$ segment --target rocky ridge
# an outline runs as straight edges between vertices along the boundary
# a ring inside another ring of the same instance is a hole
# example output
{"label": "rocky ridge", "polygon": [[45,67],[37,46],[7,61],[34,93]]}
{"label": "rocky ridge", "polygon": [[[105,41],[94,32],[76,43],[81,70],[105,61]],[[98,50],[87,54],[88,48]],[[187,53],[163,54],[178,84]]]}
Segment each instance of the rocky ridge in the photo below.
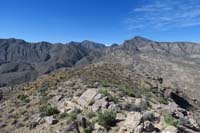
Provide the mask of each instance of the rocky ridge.
{"label": "rocky ridge", "polygon": [[18,90],[10,94],[10,98],[1,103],[0,109],[2,113],[0,117],[1,132],[13,132],[17,133],[26,132],[37,132],[46,133],[53,132],[57,133],[80,132],[86,133],[87,132],[104,132],[139,133],[153,132],[174,133],[179,133],[186,132],[196,133],[200,131],[198,118],[196,113],[199,108],[198,103],[193,102],[191,98],[183,97],[176,89],[167,87],[163,84],[162,79],[146,79],[141,75],[134,72],[131,77],[127,78],[127,68],[118,64],[95,64],[87,67],[83,69],[67,71],[66,72],[56,73],[41,77],[34,82],[17,89]]}

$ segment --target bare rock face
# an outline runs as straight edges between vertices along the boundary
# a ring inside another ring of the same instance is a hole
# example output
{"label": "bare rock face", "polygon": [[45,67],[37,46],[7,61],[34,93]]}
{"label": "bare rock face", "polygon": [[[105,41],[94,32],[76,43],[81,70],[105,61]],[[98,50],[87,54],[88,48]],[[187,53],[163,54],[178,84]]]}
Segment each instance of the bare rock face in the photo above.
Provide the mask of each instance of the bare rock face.
{"label": "bare rock face", "polygon": [[84,107],[88,107],[89,105],[89,103],[90,105],[92,101],[97,94],[97,90],[95,89],[89,89],[83,93],[79,98],[77,102],[79,102],[77,103]]}
{"label": "bare rock face", "polygon": [[133,132],[137,126],[141,123],[142,119],[142,114],[141,114],[138,112],[131,112],[127,114],[127,117],[124,123],[124,126],[128,132]]}

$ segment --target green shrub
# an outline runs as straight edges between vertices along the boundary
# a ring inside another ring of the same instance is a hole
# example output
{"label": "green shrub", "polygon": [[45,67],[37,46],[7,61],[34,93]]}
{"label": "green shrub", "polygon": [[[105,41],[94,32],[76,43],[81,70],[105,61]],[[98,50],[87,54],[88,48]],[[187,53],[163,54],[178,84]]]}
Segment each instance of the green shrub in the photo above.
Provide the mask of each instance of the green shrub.
{"label": "green shrub", "polygon": [[83,128],[83,133],[90,133],[90,129],[89,128],[85,128],[84,130]]}
{"label": "green shrub", "polygon": [[130,88],[126,86],[125,87],[121,87],[120,89],[124,94],[125,95],[132,97],[135,97],[135,93],[134,93],[133,89]]}
{"label": "green shrub", "polygon": [[110,86],[108,82],[106,81],[102,81],[102,86],[105,87],[109,87]]}
{"label": "green shrub", "polygon": [[85,113],[87,117],[91,119],[92,118],[96,116],[96,114],[92,111],[88,111]]}
{"label": "green shrub", "polygon": [[29,96],[22,94],[20,95],[18,95],[17,98],[21,100],[24,100]]}
{"label": "green shrub", "polygon": [[72,122],[76,120],[78,115],[81,113],[81,110],[77,109],[75,111],[67,115],[69,115],[69,120]]}
{"label": "green shrub", "polygon": [[65,111],[63,114],[62,112],[59,116],[60,119],[62,119],[68,116],[68,115]]}
{"label": "green shrub", "polygon": [[26,102],[27,103],[31,100],[29,100],[27,95],[21,94],[22,95],[18,95],[17,98],[20,99],[20,100]]}
{"label": "green shrub", "polygon": [[49,116],[57,114],[61,113],[60,112],[57,108],[53,107],[52,107],[49,105],[45,105],[39,108],[40,112],[42,112],[42,116]]}
{"label": "green shrub", "polygon": [[104,96],[110,96],[110,94],[107,89],[100,89],[98,92]]}
{"label": "green shrub", "polygon": [[181,126],[180,125],[179,120],[178,120],[170,115],[166,115],[165,117],[164,115],[164,119],[166,123],[166,124],[171,125],[177,127]]}
{"label": "green shrub", "polygon": [[40,95],[43,96],[47,96],[47,92],[49,87],[49,82],[45,82],[43,83],[42,84],[42,85],[40,89],[39,90]]}
{"label": "green shrub", "polygon": [[116,113],[115,113],[111,111],[106,111],[102,113],[101,111],[98,115],[98,119],[97,120],[98,124],[99,124],[107,128],[111,126],[114,126],[116,122]]}
{"label": "green shrub", "polygon": [[118,98],[117,97],[113,97],[108,91],[107,89],[100,89],[99,92],[101,94],[104,96],[107,96],[109,100],[114,102],[115,103],[119,102],[118,101]]}
{"label": "green shrub", "polygon": [[77,114],[76,113],[72,113],[68,116],[70,117],[70,121],[75,121],[77,118]]}
{"label": "green shrub", "polygon": [[109,101],[113,101],[114,103],[118,103],[119,99],[116,97],[110,96],[108,97]]}
{"label": "green shrub", "polygon": [[158,102],[162,103],[163,104],[168,104],[168,102],[167,98],[163,97],[157,97]]}

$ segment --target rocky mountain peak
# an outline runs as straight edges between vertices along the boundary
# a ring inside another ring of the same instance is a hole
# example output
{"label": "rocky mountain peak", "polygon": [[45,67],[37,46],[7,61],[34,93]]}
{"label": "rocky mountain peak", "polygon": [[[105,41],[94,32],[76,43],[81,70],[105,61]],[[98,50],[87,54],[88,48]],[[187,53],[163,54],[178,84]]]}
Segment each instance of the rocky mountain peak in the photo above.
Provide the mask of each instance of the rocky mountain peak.
{"label": "rocky mountain peak", "polygon": [[143,47],[145,46],[153,43],[154,42],[150,40],[143,37],[137,36],[129,40],[124,41],[124,43],[122,45],[123,48],[127,50],[131,51],[135,53],[135,52],[139,52],[141,50],[138,48]]}

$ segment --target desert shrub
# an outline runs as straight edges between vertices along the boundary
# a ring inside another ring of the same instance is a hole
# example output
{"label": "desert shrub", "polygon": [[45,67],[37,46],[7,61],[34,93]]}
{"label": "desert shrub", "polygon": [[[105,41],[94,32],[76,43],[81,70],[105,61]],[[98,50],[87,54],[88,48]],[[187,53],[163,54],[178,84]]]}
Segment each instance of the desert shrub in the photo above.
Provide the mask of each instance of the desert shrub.
{"label": "desert shrub", "polygon": [[92,118],[96,116],[95,112],[92,111],[88,111],[85,113],[88,118]]}
{"label": "desert shrub", "polygon": [[179,120],[178,120],[172,116],[170,115],[166,115],[165,114],[164,119],[166,123],[166,124],[171,125],[177,127],[179,127],[180,123]]}
{"label": "desert shrub", "polygon": [[25,102],[28,103],[30,101],[27,95],[21,94],[22,95],[18,95],[17,98],[17,99],[21,99],[20,100]]}
{"label": "desert shrub", "polygon": [[77,114],[76,113],[72,113],[70,114],[69,115],[70,121],[75,121],[77,118]]}
{"label": "desert shrub", "polygon": [[22,94],[20,95],[18,95],[17,98],[21,100],[24,100],[29,96]]}
{"label": "desert shrub", "polygon": [[114,101],[112,102],[116,103],[118,102],[118,98],[117,97],[113,97],[108,91],[107,89],[100,89],[99,92],[101,94],[104,96],[107,96],[109,101]]}
{"label": "desert shrub", "polygon": [[76,120],[78,115],[81,113],[81,110],[77,109],[75,111],[69,114],[68,113],[69,119],[69,121],[72,122]]}
{"label": "desert shrub", "polygon": [[118,103],[119,99],[116,97],[114,97],[110,95],[109,98],[108,96],[109,101],[113,101],[114,103]]}
{"label": "desert shrub", "polygon": [[102,81],[102,83],[101,83],[103,87],[109,87],[110,86],[108,82],[106,81]]}
{"label": "desert shrub", "polygon": [[43,82],[40,89],[39,90],[40,95],[42,96],[46,96],[47,94],[47,93],[49,86],[49,82]]}
{"label": "desert shrub", "polygon": [[85,128],[84,130],[83,128],[83,133],[90,133],[90,129],[89,128]]}
{"label": "desert shrub", "polygon": [[62,112],[59,116],[60,119],[62,119],[68,116],[68,115],[65,111],[63,114]]}
{"label": "desert shrub", "polygon": [[111,126],[114,126],[116,122],[116,113],[115,113],[111,111],[106,111],[102,113],[101,111],[98,115],[98,119],[97,120],[98,124],[99,124],[107,128]]}
{"label": "desert shrub", "polygon": [[39,108],[40,112],[42,112],[42,116],[49,116],[57,114],[61,113],[60,112],[57,108],[53,107],[52,107],[49,105],[45,105]]}
{"label": "desert shrub", "polygon": [[159,96],[155,99],[159,100],[157,101],[163,104],[168,104],[168,102],[167,98]]}
{"label": "desert shrub", "polygon": [[132,88],[125,86],[126,87],[121,87],[120,90],[125,94],[123,95],[127,95],[131,97],[135,97],[135,94]]}
{"label": "desert shrub", "polygon": [[107,89],[100,89],[98,92],[104,96],[110,96],[110,94]]}

